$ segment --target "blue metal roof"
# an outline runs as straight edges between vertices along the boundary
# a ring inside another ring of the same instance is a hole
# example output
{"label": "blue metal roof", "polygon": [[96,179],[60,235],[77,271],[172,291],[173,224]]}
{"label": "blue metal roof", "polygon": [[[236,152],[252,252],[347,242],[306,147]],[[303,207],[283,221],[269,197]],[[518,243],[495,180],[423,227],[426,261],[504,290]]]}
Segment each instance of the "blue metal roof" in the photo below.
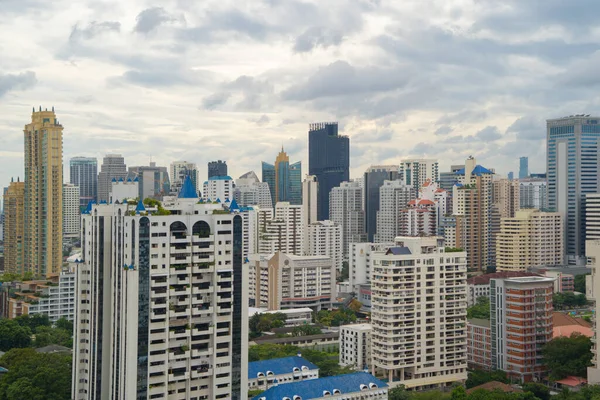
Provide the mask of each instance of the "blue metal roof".
{"label": "blue metal roof", "polygon": [[[471,174],[476,176],[480,176],[483,174],[493,174],[493,172],[486,168],[480,165],[476,165],[476,166],[471,173]],[[465,175],[465,169],[463,168],[456,171],[455,175]]]}
{"label": "blue metal roof", "polygon": [[[234,180],[229,176],[213,176],[208,179],[210,180]],[[207,183],[206,181],[205,183]]]}
{"label": "blue metal roof", "polygon": [[387,250],[386,254],[392,253],[390,254],[397,255],[408,255],[412,254],[409,248],[407,247],[392,247]]}
{"label": "blue metal roof", "polygon": [[239,210],[240,210],[240,206],[239,208],[237,201],[234,199],[233,199],[229,206],[230,211]]}
{"label": "blue metal roof", "polygon": [[318,369],[318,367],[314,364],[300,356],[293,356],[289,357],[251,362],[249,362],[248,373],[248,379],[256,379],[260,372],[266,376],[268,371],[273,372],[273,375],[290,374],[297,368],[301,371],[302,367],[306,367],[310,370]]}
{"label": "blue metal roof", "polygon": [[178,198],[185,199],[194,199],[198,198],[198,196],[195,189],[192,181],[188,174],[186,175],[181,189],[179,193]]}
{"label": "blue metal roof", "polygon": [[369,389],[378,388],[382,390],[387,387],[387,384],[380,380],[365,372],[358,372],[356,373],[309,380],[300,381],[282,384],[271,388],[253,398],[253,400],[281,400],[286,397],[292,399],[296,396],[300,396],[304,400],[324,397],[327,391],[332,396],[339,394],[348,394],[361,392],[361,387]]}
{"label": "blue metal roof", "polygon": [[138,213],[145,212],[146,210],[144,205],[141,199],[138,203],[135,210],[137,214]]}

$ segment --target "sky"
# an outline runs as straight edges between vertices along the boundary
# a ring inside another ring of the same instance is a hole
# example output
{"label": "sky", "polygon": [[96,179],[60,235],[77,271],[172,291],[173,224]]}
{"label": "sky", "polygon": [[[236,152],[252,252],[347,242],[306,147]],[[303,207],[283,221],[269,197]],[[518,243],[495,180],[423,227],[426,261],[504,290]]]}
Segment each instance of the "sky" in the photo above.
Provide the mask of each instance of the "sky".
{"label": "sky", "polygon": [[[30,121],[32,107],[54,108],[64,128],[64,165],[73,156],[103,157],[107,153],[123,153],[128,166],[147,165],[150,160],[165,166],[176,159],[196,162],[203,178],[208,160],[226,159],[232,178],[254,169],[260,177],[260,161],[273,162],[282,145],[292,161],[303,160],[303,174],[308,172],[307,135],[309,122],[339,121],[340,132],[351,137],[351,177],[358,177],[372,164],[396,164],[407,158],[438,158],[442,172],[473,154],[481,164],[502,174],[518,170],[518,157],[529,156],[532,172],[545,172],[545,119],[581,113],[600,114],[600,26],[596,23],[600,5],[597,0],[451,0],[333,0],[321,1],[299,0],[176,0],[144,1],[0,0],[0,149],[0,187],[23,173],[23,126]],[[65,183],[70,179],[65,167]]]}

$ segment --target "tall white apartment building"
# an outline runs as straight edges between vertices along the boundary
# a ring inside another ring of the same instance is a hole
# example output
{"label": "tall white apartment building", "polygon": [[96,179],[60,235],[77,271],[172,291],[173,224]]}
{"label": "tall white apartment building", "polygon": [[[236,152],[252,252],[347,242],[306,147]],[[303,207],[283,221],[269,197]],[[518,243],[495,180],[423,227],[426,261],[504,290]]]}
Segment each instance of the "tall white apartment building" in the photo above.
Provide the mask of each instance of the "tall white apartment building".
{"label": "tall white apartment building", "polygon": [[397,237],[393,247],[372,254],[373,266],[371,283],[372,297],[372,370],[374,374],[387,378],[391,387],[400,384],[415,390],[449,386],[458,381],[463,381],[467,379],[466,360],[466,278],[467,264],[465,252],[445,253],[443,239],[439,237]]}
{"label": "tall white apartment building", "polygon": [[330,308],[336,297],[335,268],[331,258],[324,256],[302,256],[290,255],[279,252],[267,255],[254,255],[250,257],[250,299],[256,307],[266,308],[270,310],[274,310],[309,307],[315,311],[325,308]]}
{"label": "tall white apartment building", "polygon": [[342,227],[342,247],[344,259],[347,260],[350,252],[351,243],[367,242],[367,236],[364,229],[365,225],[364,198],[362,183],[363,179],[346,182],[342,182],[339,187],[333,188],[330,193],[330,208],[329,213],[331,221],[335,222]]}
{"label": "tall white apartment building", "polygon": [[63,237],[72,239],[79,237],[80,229],[80,202],[79,195],[80,197],[79,187],[72,184],[65,183],[63,186]]}
{"label": "tall white apartment building", "polygon": [[344,366],[350,366],[356,370],[363,370],[368,369],[371,365],[371,334],[372,328],[371,324],[353,324],[351,325],[344,325],[340,327],[339,365]]}
{"label": "tall white apartment building", "polygon": [[598,339],[600,331],[599,326],[600,322],[598,316],[600,312],[600,239],[594,239],[592,240],[586,240],[586,247],[587,267],[591,269],[591,275],[586,276],[586,295],[587,299],[594,302],[594,311],[596,316],[593,320],[593,330],[594,334],[592,344],[592,366],[587,368],[587,380],[590,385],[595,385],[600,384],[600,360],[598,356]]}
{"label": "tall white apartment building", "polygon": [[409,202],[416,197],[416,191],[414,187],[407,185],[401,180],[385,181],[380,189],[380,206],[377,212],[377,232],[373,238],[376,243],[390,242],[402,232],[402,210],[406,208]]}
{"label": "tall white apartment building", "polygon": [[324,255],[330,257],[332,260],[336,269],[341,271],[343,259],[342,252],[342,233],[341,226],[329,220],[313,222],[306,227],[308,234],[308,243],[306,255]]}
{"label": "tall white apartment building", "polygon": [[75,325],[72,391],[72,399],[138,399],[142,398],[187,399],[247,399],[247,377],[248,293],[247,276],[242,264],[242,216],[228,213],[217,204],[200,204],[190,179],[186,178],[178,199],[167,216],[146,211],[142,203],[135,207],[124,204],[96,205],[83,216],[82,239],[84,262],[77,267],[76,290],[78,294]]}
{"label": "tall white apartment building", "polygon": [[259,242],[258,246],[260,254],[272,254],[279,251],[289,254],[302,255],[302,205],[292,205],[288,202],[278,202],[274,209],[259,210],[258,219]]}
{"label": "tall white apartment building", "polygon": [[400,163],[400,175],[405,184],[409,186],[413,186],[418,192],[426,181],[434,182],[439,182],[439,171],[438,160],[434,159],[413,159],[409,160],[405,160]]}
{"label": "tall white apartment building", "polygon": [[308,255],[312,254],[309,248],[312,240],[308,235],[313,231],[308,229],[310,225],[317,222],[317,206],[318,186],[317,177],[313,175],[307,175],[302,183],[302,227],[303,231],[302,246],[302,254]]}
{"label": "tall white apartment building", "polygon": [[209,180],[204,182],[203,187],[203,191],[202,196],[204,200],[213,202],[218,201],[224,202],[227,200],[233,199],[233,189],[234,183],[233,179],[229,176],[212,176]]}
{"label": "tall white apartment building", "polygon": [[355,290],[358,285],[371,284],[372,258],[373,253],[383,251],[395,244],[393,242],[387,243],[372,243],[366,242],[364,243],[352,243],[351,248],[349,262],[349,284],[351,289]]}
{"label": "tall white apartment building", "polygon": [[267,182],[261,182],[253,171],[250,171],[239,177],[235,182],[235,187],[233,191],[233,196],[234,198],[240,206],[258,206],[261,208],[273,208],[271,193]]}
{"label": "tall white apartment building", "polygon": [[585,204],[586,240],[593,240],[600,239],[600,194],[586,194],[585,199]]}
{"label": "tall white apartment building", "polygon": [[520,200],[519,198],[520,208],[530,208],[545,209],[547,206],[547,180],[539,178],[525,178],[523,179],[519,179],[519,184]]}

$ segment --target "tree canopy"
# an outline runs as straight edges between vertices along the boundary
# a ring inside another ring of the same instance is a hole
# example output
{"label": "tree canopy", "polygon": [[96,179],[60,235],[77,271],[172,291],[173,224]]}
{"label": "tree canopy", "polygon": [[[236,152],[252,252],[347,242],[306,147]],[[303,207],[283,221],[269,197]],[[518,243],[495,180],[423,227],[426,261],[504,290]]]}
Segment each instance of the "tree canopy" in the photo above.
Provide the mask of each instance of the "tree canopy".
{"label": "tree canopy", "polygon": [[268,332],[275,328],[280,328],[284,326],[286,321],[287,317],[284,313],[256,313],[250,318],[249,323],[249,330],[251,338],[259,337],[264,332]]}
{"label": "tree canopy", "polygon": [[575,275],[574,280],[574,290],[577,292],[582,293],[586,293],[586,276],[591,274],[581,274],[579,275]]}
{"label": "tree canopy", "polygon": [[465,383],[467,389],[475,387],[491,381],[496,381],[508,384],[509,380],[505,372],[501,370],[489,371],[477,370],[473,370],[468,372],[468,378]]}
{"label": "tree canopy", "polygon": [[572,292],[565,292],[563,293],[555,293],[553,296],[553,305],[555,309],[566,309],[580,307],[587,305],[587,300],[586,295],[582,293],[577,295]]}
{"label": "tree canopy", "polygon": [[472,319],[470,318],[490,319],[490,304],[489,297],[485,296],[480,296],[482,297],[477,298],[476,302],[477,303],[467,309],[467,318]]}
{"label": "tree canopy", "polygon": [[355,312],[348,308],[342,307],[338,309],[330,311],[328,310],[322,310],[318,312],[315,316],[315,322],[319,323],[325,326],[338,326],[351,323],[356,322],[357,318]]}
{"label": "tree canopy", "polygon": [[592,354],[591,351],[592,343],[590,338],[574,332],[570,337],[559,337],[547,342],[542,351],[544,363],[550,372],[549,378],[556,381],[569,376],[587,377],[587,367],[591,365]]}

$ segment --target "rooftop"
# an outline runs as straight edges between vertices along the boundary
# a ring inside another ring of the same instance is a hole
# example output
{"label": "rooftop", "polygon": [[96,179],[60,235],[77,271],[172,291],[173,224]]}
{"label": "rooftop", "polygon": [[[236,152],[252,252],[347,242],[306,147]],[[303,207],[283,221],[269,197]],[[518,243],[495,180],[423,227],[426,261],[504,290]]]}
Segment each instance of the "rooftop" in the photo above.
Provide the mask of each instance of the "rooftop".
{"label": "rooftop", "polygon": [[510,271],[502,271],[504,272],[499,272],[488,274],[476,276],[467,279],[467,284],[472,285],[488,285],[491,279],[495,279],[515,277],[540,276],[539,274],[529,273],[530,272]]}
{"label": "rooftop", "polygon": [[476,318],[472,318],[467,320],[468,324],[477,326],[481,327],[490,328],[490,321],[485,319]]}
{"label": "rooftop", "polygon": [[227,176],[213,176],[209,178],[209,181],[222,180],[233,180],[230,176],[226,175]]}
{"label": "rooftop", "polygon": [[300,356],[293,356],[289,357],[251,362],[248,365],[248,378],[251,379],[257,378],[261,374],[263,376],[288,374],[305,370],[314,370],[319,368],[314,364]]}
{"label": "rooftop", "polygon": [[501,382],[495,381],[491,381],[478,386],[473,387],[467,390],[467,395],[475,391],[480,389],[492,391],[497,390],[507,393],[522,393],[522,390],[514,388],[510,385]]}

